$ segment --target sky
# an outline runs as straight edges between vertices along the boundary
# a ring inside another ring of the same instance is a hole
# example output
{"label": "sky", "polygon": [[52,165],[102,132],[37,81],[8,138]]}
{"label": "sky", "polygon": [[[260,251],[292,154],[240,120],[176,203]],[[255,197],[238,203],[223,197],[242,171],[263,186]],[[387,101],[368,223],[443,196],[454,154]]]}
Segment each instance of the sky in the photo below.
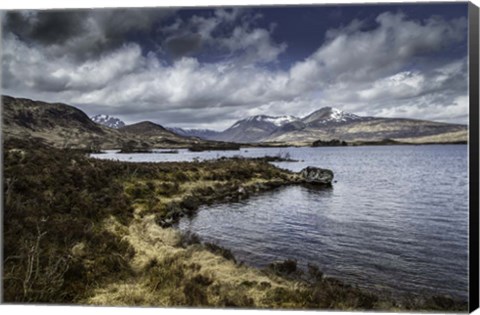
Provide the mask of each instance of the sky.
{"label": "sky", "polygon": [[6,11],[2,13],[2,94],[52,102],[63,102],[80,108],[89,115],[102,114],[112,115],[130,123],[149,120],[169,127],[226,129],[236,121],[254,115],[292,115],[301,117],[327,105],[358,115],[423,119],[466,124],[468,120],[468,57],[467,44],[468,12],[466,3],[400,4],[372,4],[258,7],[162,8]]}

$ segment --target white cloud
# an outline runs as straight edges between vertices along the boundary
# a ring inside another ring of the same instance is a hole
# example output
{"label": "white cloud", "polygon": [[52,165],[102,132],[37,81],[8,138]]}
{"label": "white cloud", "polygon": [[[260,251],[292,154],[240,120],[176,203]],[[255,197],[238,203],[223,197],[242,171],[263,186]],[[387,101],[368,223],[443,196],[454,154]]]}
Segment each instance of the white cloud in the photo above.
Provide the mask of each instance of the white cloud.
{"label": "white cloud", "polygon": [[[96,57],[80,61],[68,55],[60,56],[52,52],[57,44],[46,46],[24,42],[10,33],[3,36],[2,70],[4,93],[49,101],[61,101],[80,106],[90,114],[103,113],[153,120],[169,125],[225,128],[234,121],[252,114],[291,115],[302,116],[323,106],[334,106],[359,114],[433,119],[455,122],[465,122],[468,114],[466,60],[427,62],[428,58],[457,43],[466,35],[466,22],[462,19],[447,21],[437,18],[432,18],[422,22],[409,20],[401,14],[384,13],[377,17],[378,27],[362,31],[363,21],[355,21],[345,27],[328,32],[327,41],[305,60],[295,63],[288,70],[275,70],[262,66],[262,63],[275,61],[286,48],[285,44],[275,44],[267,30],[253,27],[250,23],[232,28],[230,36],[214,36],[213,30],[223,24],[238,20],[241,13],[234,11],[217,11],[212,18],[194,17],[187,23],[193,23],[204,40],[219,43],[230,51],[238,54],[232,58],[204,64],[194,57],[180,57],[171,64],[163,63],[154,52],[144,54],[138,43],[123,44]],[[176,20],[166,32],[183,29],[187,22]],[[418,67],[409,69],[414,58]],[[73,47],[72,40],[66,40],[65,45]],[[85,35],[76,40],[89,37]]]}
{"label": "white cloud", "polygon": [[402,14],[394,14],[387,12],[379,15],[376,19],[378,27],[369,31],[360,31],[361,22],[355,22],[344,29],[328,33],[329,40],[306,60],[298,63],[291,69],[292,79],[302,75],[301,80],[319,81],[324,83],[347,82],[362,82],[366,80],[374,80],[401,71],[412,57],[420,58],[430,53],[439,52],[460,41],[465,38],[467,27],[466,19],[462,18],[448,21],[438,18],[431,18],[423,22],[409,20]]}
{"label": "white cloud", "polygon": [[223,38],[219,41],[232,52],[238,51],[242,51],[246,54],[242,57],[244,62],[271,62],[276,60],[278,56],[286,50],[287,46],[285,43],[279,44],[275,44],[271,39],[269,31],[262,29],[258,29],[248,30],[242,27],[236,27],[231,36]]}
{"label": "white cloud", "polygon": [[377,115],[383,117],[406,117],[431,120],[445,120],[445,117],[449,117],[453,120],[459,120],[465,123],[467,122],[469,109],[469,100],[468,96],[458,96],[453,98],[450,104],[446,105],[441,104],[437,104],[429,98],[432,96],[423,96],[414,102],[410,101],[402,104],[398,104],[393,107],[384,108],[379,111]]}
{"label": "white cloud", "polygon": [[[74,63],[67,55],[61,58],[49,58],[48,54],[34,46],[29,46],[13,36],[6,36],[3,43],[2,69],[10,79],[3,83],[9,86],[21,84],[30,89],[47,92],[72,91],[89,91],[101,89],[118,78],[126,75],[141,66],[143,60],[140,47],[135,44],[128,44],[96,60],[88,60],[79,64]],[[10,81],[12,77],[16,82]]]}
{"label": "white cloud", "polygon": [[[199,45],[196,41],[200,38],[203,45],[208,45],[210,49],[224,51],[227,57],[231,60],[235,58],[234,62],[238,64],[267,63],[275,61],[279,55],[285,51],[287,47],[286,43],[275,43],[271,36],[274,28],[266,29],[253,26],[254,22],[261,17],[257,14],[253,14],[247,10],[238,8],[233,8],[229,10],[220,9],[214,10],[214,15],[207,17],[195,15],[186,20],[177,19],[172,25],[162,28],[161,31],[168,36],[166,43],[167,49],[177,57],[187,56],[196,51]],[[182,49],[177,49],[171,45],[177,43],[182,40]]]}

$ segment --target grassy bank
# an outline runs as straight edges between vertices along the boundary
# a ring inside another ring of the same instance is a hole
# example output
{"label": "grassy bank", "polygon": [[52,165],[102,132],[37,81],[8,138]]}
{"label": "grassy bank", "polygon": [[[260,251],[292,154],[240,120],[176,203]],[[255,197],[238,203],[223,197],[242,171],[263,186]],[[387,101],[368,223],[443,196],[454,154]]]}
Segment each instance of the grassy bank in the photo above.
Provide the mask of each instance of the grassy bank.
{"label": "grassy bank", "polygon": [[183,235],[171,225],[182,216],[193,214],[200,205],[222,202],[233,202],[284,185],[296,184],[299,180],[296,174],[277,168],[263,160],[229,159],[214,161],[185,163],[132,163],[90,159],[84,153],[71,150],[61,150],[18,141],[4,144],[4,302],[51,303],[72,303],[100,305],[245,307],[250,308],[376,309],[387,310],[466,310],[466,305],[447,298],[414,298],[402,301],[395,301],[374,295],[323,276],[318,267],[311,265],[307,271],[298,270],[294,261],[273,264],[267,270],[258,270],[238,263],[229,251],[214,244],[203,243],[194,235]]}

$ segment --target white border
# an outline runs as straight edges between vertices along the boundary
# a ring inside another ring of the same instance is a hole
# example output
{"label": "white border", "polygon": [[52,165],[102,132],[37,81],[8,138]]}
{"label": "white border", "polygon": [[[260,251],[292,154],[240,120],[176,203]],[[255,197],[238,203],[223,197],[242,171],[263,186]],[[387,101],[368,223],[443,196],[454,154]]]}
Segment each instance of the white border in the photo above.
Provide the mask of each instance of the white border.
{"label": "white border", "polygon": [[[289,0],[261,0],[257,1],[247,0],[199,0],[195,1],[189,0],[179,0],[164,2],[157,0],[105,0],[101,1],[97,0],[72,0],[63,2],[56,0],[44,0],[36,2],[32,0],[5,0],[0,3],[0,10],[23,9],[75,8],[128,7],[160,7],[199,6],[244,5],[272,5],[327,4],[398,3],[412,3],[414,2],[419,4],[433,2],[466,2],[464,1],[441,0],[429,1],[401,1],[395,0],[391,1],[385,0],[325,0],[321,1],[309,0],[299,0],[295,1]],[[371,312],[336,312],[297,311],[244,310],[216,309],[158,308],[104,307],[59,306],[48,306],[0,305],[0,312],[3,314],[23,314],[56,315],[84,315],[85,313],[107,315],[158,315],[161,311],[161,314],[183,314],[185,313],[194,315],[221,314],[254,315],[267,315],[272,314],[293,315],[313,313],[318,314],[327,314],[331,313],[340,315],[349,314],[391,314],[393,313]],[[480,0],[472,0],[472,2],[480,8]],[[480,309],[471,314],[480,315]],[[403,312],[400,314],[425,314],[423,313],[407,313]]]}

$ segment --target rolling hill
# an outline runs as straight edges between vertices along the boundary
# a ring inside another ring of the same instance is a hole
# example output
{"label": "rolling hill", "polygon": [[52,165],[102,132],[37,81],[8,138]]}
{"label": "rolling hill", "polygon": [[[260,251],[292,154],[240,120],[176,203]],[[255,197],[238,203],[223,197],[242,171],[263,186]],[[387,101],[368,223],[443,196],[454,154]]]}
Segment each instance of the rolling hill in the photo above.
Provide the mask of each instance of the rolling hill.
{"label": "rolling hill", "polygon": [[196,138],[179,136],[154,123],[146,122],[124,127],[117,130],[95,123],[82,111],[72,106],[60,103],[51,103],[7,96],[2,96],[3,134],[5,138],[19,138],[23,139],[30,138],[60,148],[78,148],[94,150],[105,149],[120,149],[126,144],[134,148],[158,148],[187,147],[206,142]]}

